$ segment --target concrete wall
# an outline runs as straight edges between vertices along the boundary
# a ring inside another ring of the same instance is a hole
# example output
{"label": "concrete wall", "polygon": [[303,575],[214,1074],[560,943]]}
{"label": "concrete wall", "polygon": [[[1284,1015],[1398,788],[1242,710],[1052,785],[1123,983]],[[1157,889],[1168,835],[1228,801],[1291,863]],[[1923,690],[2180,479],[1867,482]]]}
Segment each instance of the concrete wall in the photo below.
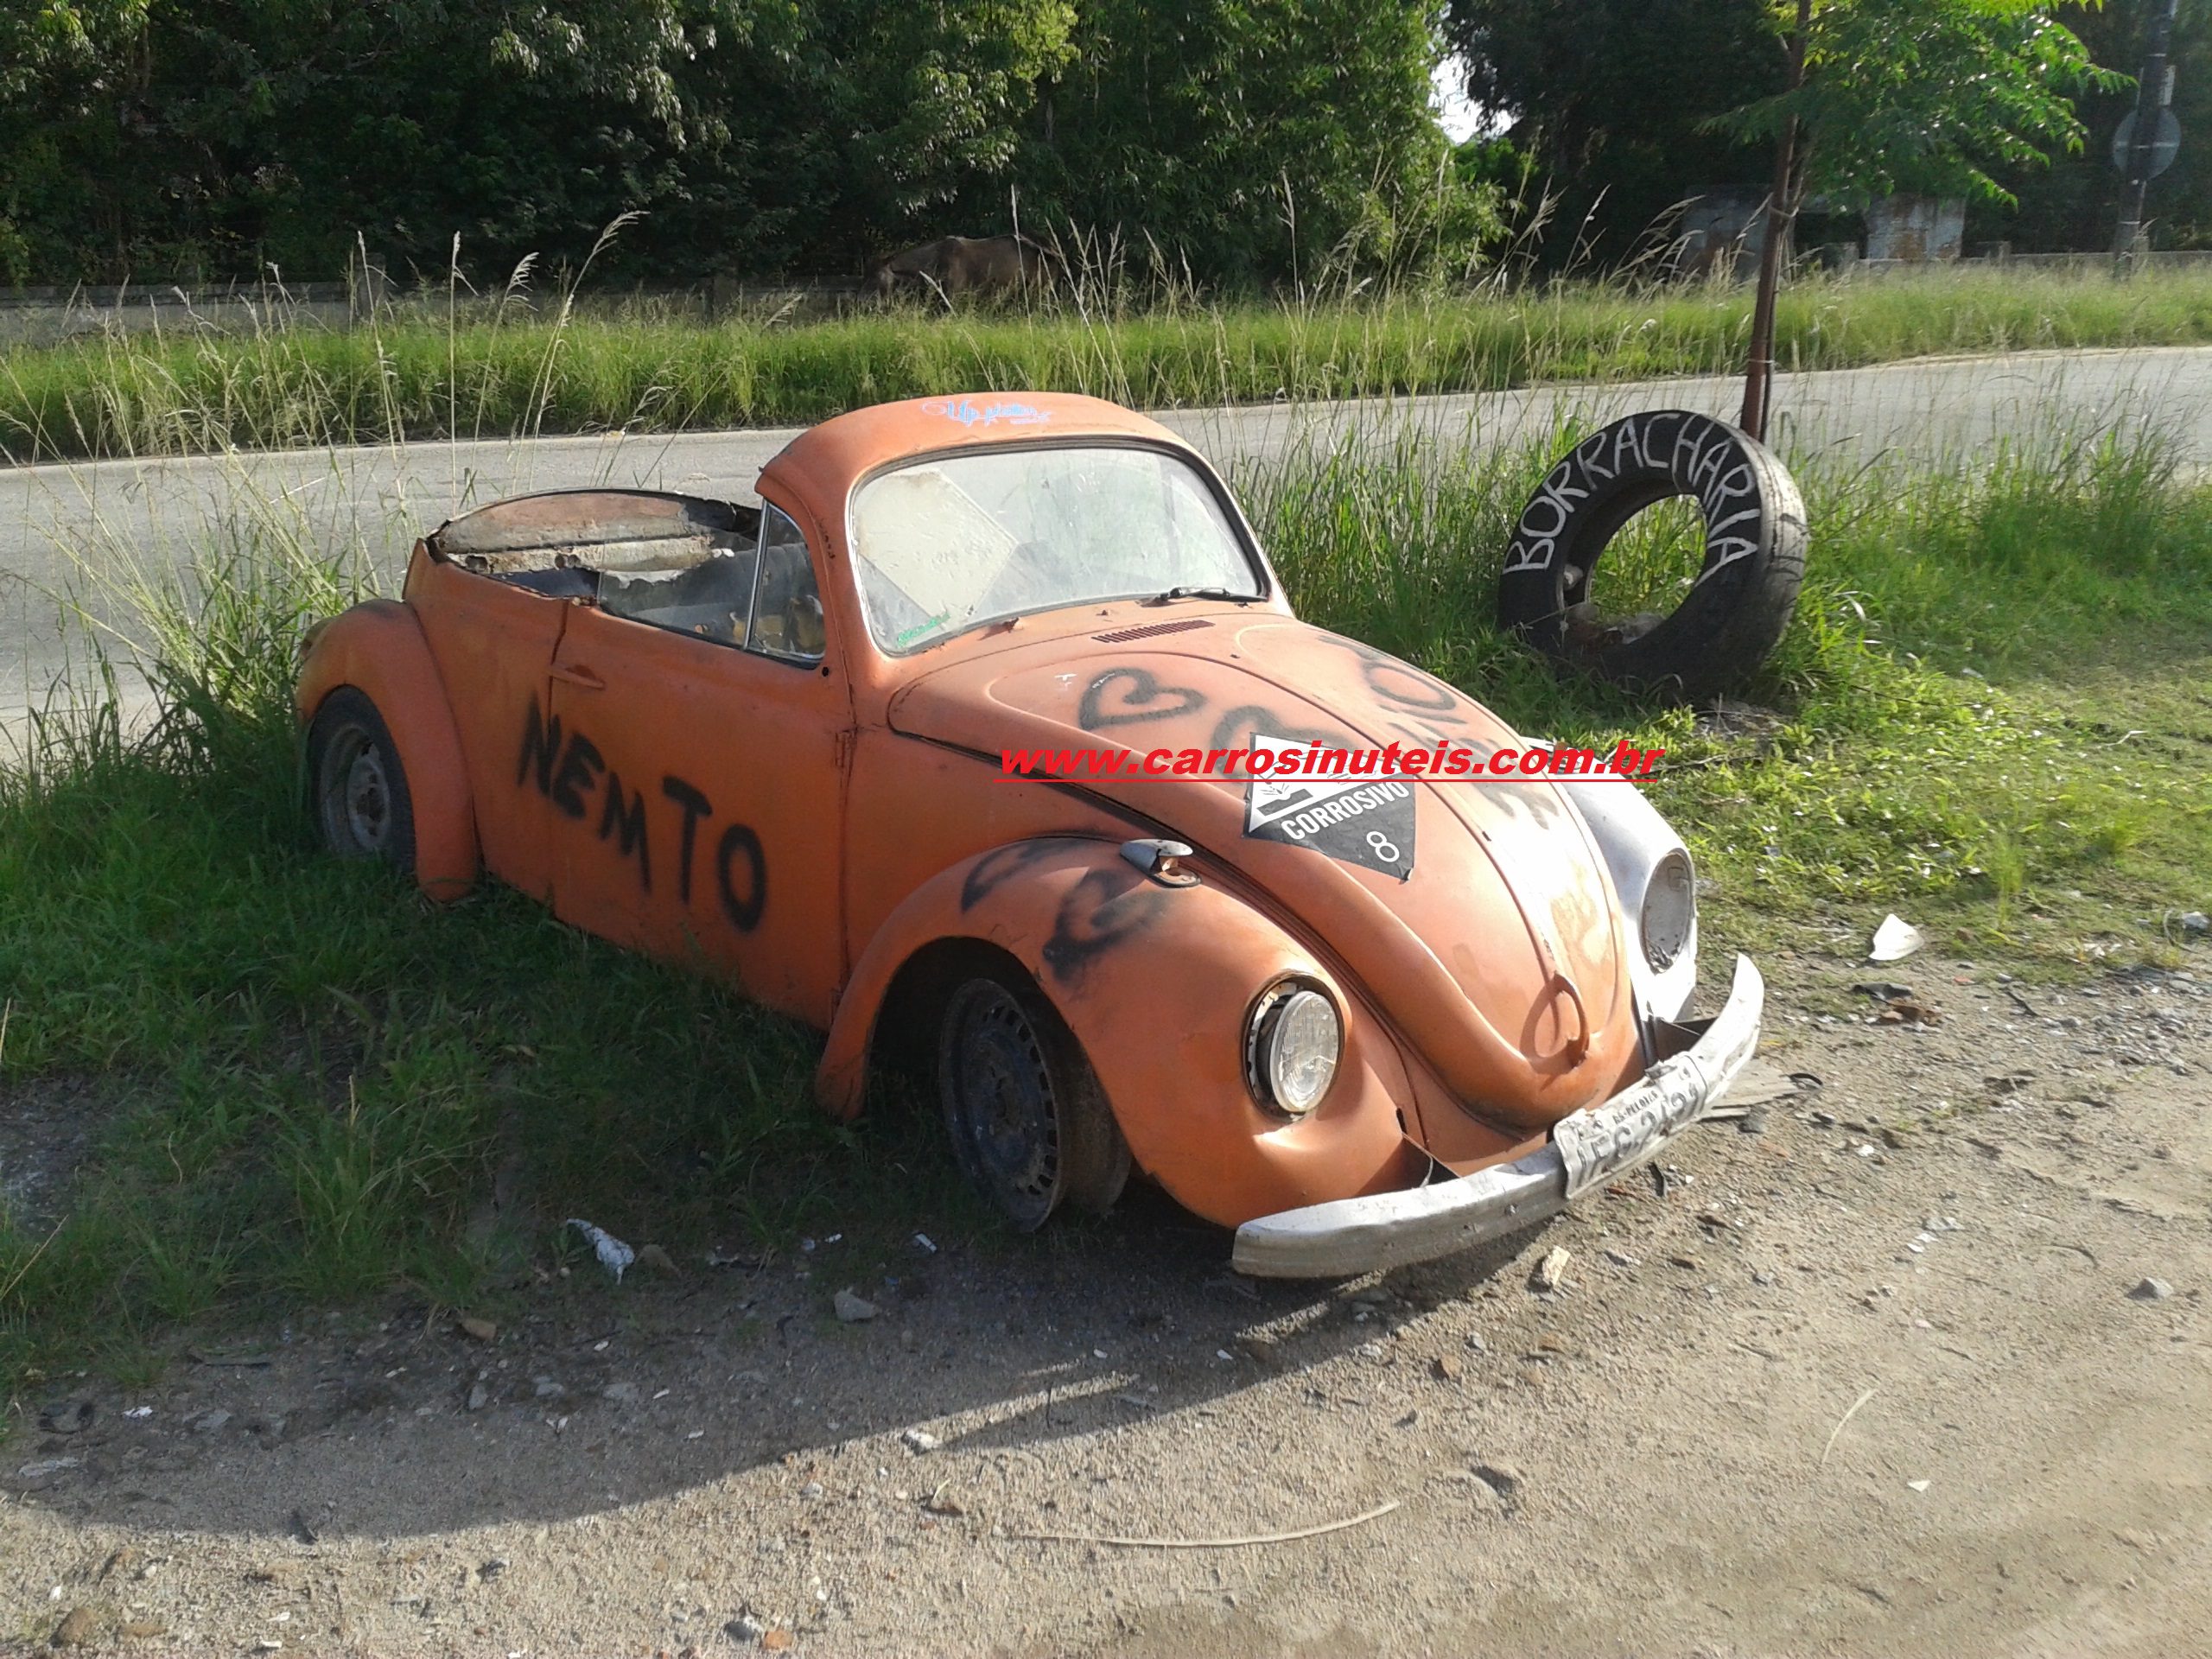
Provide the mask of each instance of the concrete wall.
{"label": "concrete wall", "polygon": [[1957,260],[1963,253],[1966,214],[1964,200],[1900,196],[1872,203],[1866,212],[1867,232],[1865,256],[1868,260],[1893,260],[1907,263]]}

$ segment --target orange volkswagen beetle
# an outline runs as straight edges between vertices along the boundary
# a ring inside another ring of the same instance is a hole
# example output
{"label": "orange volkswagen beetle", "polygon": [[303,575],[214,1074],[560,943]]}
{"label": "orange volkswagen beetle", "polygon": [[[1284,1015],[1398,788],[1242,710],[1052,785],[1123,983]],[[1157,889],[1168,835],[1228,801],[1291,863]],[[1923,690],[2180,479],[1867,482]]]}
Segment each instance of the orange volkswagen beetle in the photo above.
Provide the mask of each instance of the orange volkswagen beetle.
{"label": "orange volkswagen beetle", "polygon": [[1088,397],[912,400],[843,415],[797,437],[760,474],[758,507],[654,493],[592,489],[519,497],[454,518],[416,545],[401,600],[360,604],[313,634],[298,687],[316,820],[334,851],[389,860],[443,899],[490,874],[599,936],[725,976],[753,999],[827,1031],[816,1091],[830,1112],[856,1114],[873,1061],[899,1054],[933,1071],[958,1162],[1016,1225],[1038,1227],[1062,1205],[1109,1205],[1135,1166],[1198,1215],[1235,1229],[1234,1265],[1255,1275],[1336,1275],[1434,1256],[1527,1225],[1655,1154],[1713,1103],[1758,1042],[1764,987],[1741,957],[1720,1013],[1686,1024],[1695,976],[1694,884],[1684,846],[1630,782],[1425,778],[1302,790],[1238,775],[1036,775],[1009,752],[1497,747],[1520,741],[1491,714],[1419,669],[1297,620],[1230,493],[1196,452],[1150,419]]}

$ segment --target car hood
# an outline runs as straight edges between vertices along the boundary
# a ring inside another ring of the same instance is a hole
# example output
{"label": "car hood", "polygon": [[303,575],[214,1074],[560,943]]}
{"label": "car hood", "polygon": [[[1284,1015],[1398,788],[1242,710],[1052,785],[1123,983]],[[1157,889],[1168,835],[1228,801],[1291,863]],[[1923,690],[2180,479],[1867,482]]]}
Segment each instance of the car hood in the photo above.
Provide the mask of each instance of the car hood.
{"label": "car hood", "polygon": [[[1462,1107],[1484,1119],[1537,1128],[1607,1095],[1642,1065],[1623,926],[1599,851],[1566,794],[1547,782],[1379,779],[1337,793],[1235,781],[1148,778],[1140,771],[1068,780],[1193,844],[1363,989],[1372,1007]],[[1189,618],[1097,636],[1040,639],[922,672],[890,701],[893,729],[999,759],[1005,749],[1212,750],[1275,742],[1338,747],[1468,746],[1482,755],[1519,739],[1492,714],[1429,675],[1372,648],[1278,614],[1236,613]]]}

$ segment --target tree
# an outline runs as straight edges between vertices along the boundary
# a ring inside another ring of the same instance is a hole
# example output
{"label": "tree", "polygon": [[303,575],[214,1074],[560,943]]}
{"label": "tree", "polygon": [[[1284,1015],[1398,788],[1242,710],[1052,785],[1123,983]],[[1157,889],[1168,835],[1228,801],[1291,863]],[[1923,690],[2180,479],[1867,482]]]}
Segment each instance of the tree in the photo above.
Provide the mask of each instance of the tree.
{"label": "tree", "polygon": [[1992,168],[2047,164],[2050,149],[2079,150],[2083,133],[2069,94],[2124,86],[2127,77],[2096,67],[2080,37],[2057,20],[2054,7],[2031,0],[1777,0],[1769,16],[1784,54],[1802,50],[1802,70],[1790,87],[1738,108],[1715,124],[1735,137],[1772,143],[1795,128],[1800,139],[1798,186],[1854,207],[1897,194],[2010,198]]}
{"label": "tree", "polygon": [[1025,138],[1042,89],[1071,61],[1076,12],[1067,0],[949,0],[927,7],[868,0],[806,0],[799,41],[791,53],[747,65],[745,84],[729,88],[731,106],[748,111],[748,129],[768,162],[752,207],[783,218],[788,227],[785,257],[815,270],[858,270],[866,256],[946,232],[1005,228],[1021,180]]}
{"label": "tree", "polygon": [[0,232],[13,229],[16,264],[70,276],[252,275],[268,265],[316,276],[340,270],[357,230],[396,263],[442,270],[455,232],[506,263],[532,250],[578,254],[617,213],[655,205],[728,136],[717,110],[686,101],[686,74],[699,61],[788,24],[791,0],[569,0],[509,8],[456,6],[445,0],[0,0]]}
{"label": "tree", "polygon": [[953,231],[978,233],[1046,220],[1150,236],[1204,279],[1272,280],[1337,257],[1363,275],[1459,262],[1497,227],[1491,188],[1462,177],[1427,111],[1433,0],[1202,0],[1175,9],[1134,0],[0,0],[0,281],[326,276],[345,268],[358,235],[393,270],[442,280],[457,235],[467,273],[496,283],[526,255],[574,267],[620,213],[643,214],[594,268],[604,276],[687,281],[714,272],[855,271],[863,254]]}
{"label": "tree", "polygon": [[2068,93],[2115,86],[2126,79],[2095,67],[2082,41],[2035,0],[1773,0],[1769,19],[1785,64],[1785,87],[1714,121],[1715,129],[1773,146],[1777,172],[1769,205],[1741,424],[1756,436],[1764,436],[1770,382],[1773,318],[1782,250],[1807,194],[1816,191],[1839,205],[1859,206],[1903,191],[1935,195],[2008,196],[1992,168],[2045,162],[2050,149],[2079,149],[2084,134]]}
{"label": "tree", "polygon": [[99,164],[101,145],[95,113],[106,103],[126,62],[129,43],[143,31],[147,0],[0,0],[0,277],[21,283],[52,262],[59,251],[56,225],[83,215],[86,179]]}
{"label": "tree", "polygon": [[1557,265],[1579,252],[1613,264],[1634,253],[1638,239],[1688,197],[1728,187],[1764,187],[1769,152],[1710,126],[1711,118],[1783,88],[1784,67],[1768,28],[1764,0],[1447,0],[1444,22],[1449,42],[1468,69],[1468,93],[1476,103],[1508,118],[1515,148],[1535,161],[1555,200],[1557,232],[1547,240],[1542,255]]}
{"label": "tree", "polygon": [[[2005,240],[2026,250],[2103,250],[2112,245],[2120,178],[2111,162],[2109,143],[2120,122],[2134,109],[2135,90],[2126,85],[2113,90],[2089,89],[2075,104],[2088,136],[2080,153],[2054,156],[2050,163],[1992,168],[2010,198],[1990,197],[1969,204],[1968,232],[1976,240]],[[2177,161],[2150,188],[2151,232],[2156,246],[2189,248],[2212,245],[2212,0],[2183,0],[2171,39],[2177,74],[2173,110],[2185,137]],[[2141,61],[2153,0],[2110,0],[2101,10],[2071,4],[2059,14],[2098,62],[2133,70]]]}
{"label": "tree", "polygon": [[1147,240],[1201,276],[1240,282],[1281,276],[1311,281],[1338,263],[1366,272],[1400,273],[1428,264],[1458,264],[1498,228],[1494,188],[1463,181],[1428,105],[1428,82],[1439,52],[1431,0],[1201,0],[1171,7],[1144,0],[1092,0],[1082,7],[1071,66],[1050,86],[1033,122],[1024,169],[1033,207],[1143,250]]}

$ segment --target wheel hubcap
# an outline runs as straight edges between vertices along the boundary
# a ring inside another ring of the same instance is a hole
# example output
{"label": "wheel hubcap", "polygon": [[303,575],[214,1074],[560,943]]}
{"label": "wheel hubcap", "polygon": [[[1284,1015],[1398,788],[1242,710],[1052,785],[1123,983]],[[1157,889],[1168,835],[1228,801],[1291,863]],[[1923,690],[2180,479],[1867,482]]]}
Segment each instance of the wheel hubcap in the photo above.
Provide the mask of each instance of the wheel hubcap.
{"label": "wheel hubcap", "polygon": [[326,761],[323,795],[325,827],[333,846],[343,851],[364,855],[382,851],[391,827],[391,793],[381,756],[367,733],[351,726],[334,736]]}
{"label": "wheel hubcap", "polygon": [[1058,1116],[1050,1071],[1041,1041],[1021,1007],[1001,986],[977,980],[957,993],[947,1022],[944,1062],[946,1107],[962,1160],[998,1204],[1021,1225],[1035,1226],[1048,1215],[1057,1197],[1060,1174]]}

